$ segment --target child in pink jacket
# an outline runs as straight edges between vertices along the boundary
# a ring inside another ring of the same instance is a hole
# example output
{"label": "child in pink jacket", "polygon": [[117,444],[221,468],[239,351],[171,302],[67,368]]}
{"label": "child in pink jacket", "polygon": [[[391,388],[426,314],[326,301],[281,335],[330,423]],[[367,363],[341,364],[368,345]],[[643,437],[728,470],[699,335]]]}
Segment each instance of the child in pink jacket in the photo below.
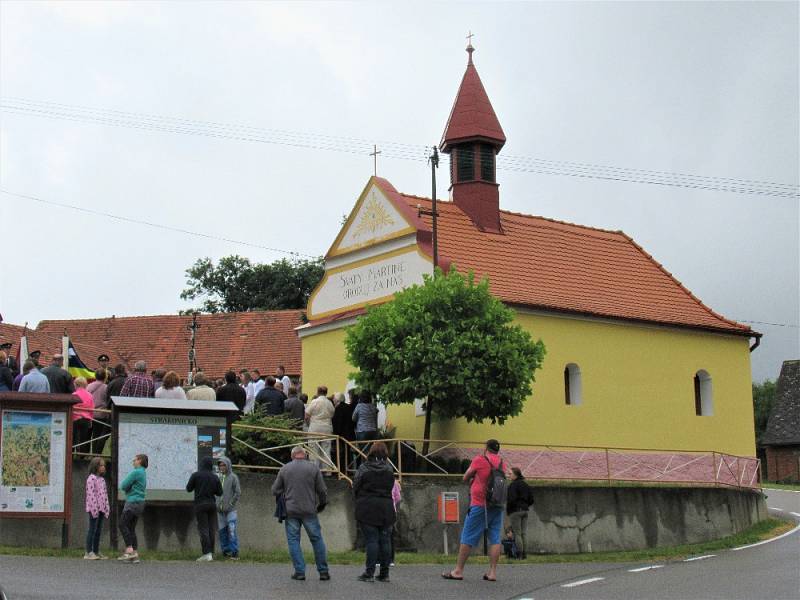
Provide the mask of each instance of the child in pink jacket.
{"label": "child in pink jacket", "polygon": [[86,552],[83,559],[92,560],[102,560],[108,558],[99,553],[99,544],[102,531],[103,519],[109,517],[110,511],[106,482],[104,478],[106,470],[105,461],[99,457],[94,457],[89,464],[89,474],[86,481],[85,508],[89,518],[89,525],[86,537]]}

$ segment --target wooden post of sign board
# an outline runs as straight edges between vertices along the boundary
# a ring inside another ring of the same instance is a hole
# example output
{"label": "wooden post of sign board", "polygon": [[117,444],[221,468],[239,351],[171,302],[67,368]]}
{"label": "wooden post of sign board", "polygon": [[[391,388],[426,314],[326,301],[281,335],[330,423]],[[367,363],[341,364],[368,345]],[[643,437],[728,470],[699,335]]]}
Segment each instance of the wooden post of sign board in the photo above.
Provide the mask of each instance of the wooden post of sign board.
{"label": "wooden post of sign board", "polygon": [[110,471],[111,489],[109,522],[110,536],[110,547],[116,551],[118,547],[118,451],[118,424],[119,410],[113,402],[111,404],[112,412],[111,461],[112,463]]}

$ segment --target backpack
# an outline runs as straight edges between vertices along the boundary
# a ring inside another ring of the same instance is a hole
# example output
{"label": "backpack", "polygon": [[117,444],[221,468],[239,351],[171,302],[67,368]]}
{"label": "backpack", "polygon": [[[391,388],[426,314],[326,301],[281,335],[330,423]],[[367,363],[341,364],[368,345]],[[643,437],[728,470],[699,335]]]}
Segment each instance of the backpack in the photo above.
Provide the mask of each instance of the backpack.
{"label": "backpack", "polygon": [[507,481],[505,473],[503,469],[502,459],[496,469],[484,454],[484,459],[489,463],[490,471],[487,481],[485,496],[487,507],[502,507],[506,505],[507,495]]}

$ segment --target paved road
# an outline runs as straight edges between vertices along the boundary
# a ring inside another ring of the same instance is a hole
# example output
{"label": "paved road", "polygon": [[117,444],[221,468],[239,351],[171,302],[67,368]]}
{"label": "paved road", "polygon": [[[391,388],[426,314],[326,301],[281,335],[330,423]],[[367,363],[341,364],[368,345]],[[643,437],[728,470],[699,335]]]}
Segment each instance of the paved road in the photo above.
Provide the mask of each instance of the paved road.
{"label": "paved road", "polygon": [[[722,551],[713,556],[699,560],[649,564],[565,564],[501,565],[498,583],[483,582],[481,565],[468,566],[466,582],[451,582],[440,579],[440,566],[399,566],[392,571],[392,583],[366,584],[354,581],[361,569],[357,567],[333,567],[331,582],[319,582],[312,570],[306,583],[289,580],[290,568],[286,566],[224,563],[144,562],[138,565],[65,559],[0,556],[0,581],[13,600],[65,600],[116,599],[179,600],[341,598],[434,598],[438,600],[501,599],[655,599],[721,599],[796,600],[800,595],[800,532],[773,542],[735,551]],[[800,513],[800,494],[767,491],[769,507],[783,509],[782,514]]]}

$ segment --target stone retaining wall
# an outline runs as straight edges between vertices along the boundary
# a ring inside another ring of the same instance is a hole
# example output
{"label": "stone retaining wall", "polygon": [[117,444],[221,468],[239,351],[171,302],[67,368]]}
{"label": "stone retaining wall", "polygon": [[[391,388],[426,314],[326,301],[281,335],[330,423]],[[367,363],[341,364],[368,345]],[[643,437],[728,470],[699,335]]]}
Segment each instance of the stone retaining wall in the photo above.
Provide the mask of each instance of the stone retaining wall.
{"label": "stone retaining wall", "polygon": [[[762,494],[757,491],[726,488],[567,487],[535,487],[535,503],[529,518],[528,536],[529,552],[562,553],[628,550],[702,542],[735,534],[766,518],[768,514]],[[440,491],[459,491],[462,520],[467,508],[467,488],[457,479],[423,478],[404,478],[396,541],[399,550],[438,552],[443,550],[443,526],[436,521],[436,498]],[[286,548],[283,528],[273,516],[274,502],[269,490],[275,476],[258,473],[240,473],[243,493],[239,511],[239,532],[242,549],[264,551]],[[184,549],[199,550],[199,541],[190,505],[174,506],[149,505],[138,527],[141,549],[175,550]],[[326,542],[331,551],[351,550],[356,545],[357,531],[350,488],[346,482],[328,479],[329,505],[320,517]],[[61,542],[61,521],[0,518],[0,545],[48,547],[59,547]],[[70,527],[72,547],[81,547],[86,529],[83,488],[86,475],[86,462],[76,461],[73,470],[73,516]],[[450,551],[456,551],[461,526],[447,525]],[[107,521],[102,544],[107,547],[109,530]]]}

